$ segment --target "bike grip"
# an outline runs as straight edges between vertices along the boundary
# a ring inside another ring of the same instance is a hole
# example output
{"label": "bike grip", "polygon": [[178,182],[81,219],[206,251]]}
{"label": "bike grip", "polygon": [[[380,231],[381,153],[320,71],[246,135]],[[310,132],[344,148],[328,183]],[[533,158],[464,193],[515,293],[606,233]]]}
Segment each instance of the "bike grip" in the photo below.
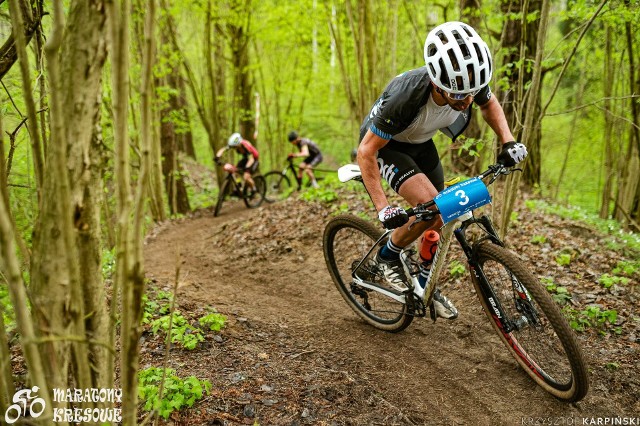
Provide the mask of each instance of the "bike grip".
{"label": "bike grip", "polygon": [[411,217],[415,215],[414,209],[412,208],[408,208],[410,209],[406,209],[405,211],[408,216]]}

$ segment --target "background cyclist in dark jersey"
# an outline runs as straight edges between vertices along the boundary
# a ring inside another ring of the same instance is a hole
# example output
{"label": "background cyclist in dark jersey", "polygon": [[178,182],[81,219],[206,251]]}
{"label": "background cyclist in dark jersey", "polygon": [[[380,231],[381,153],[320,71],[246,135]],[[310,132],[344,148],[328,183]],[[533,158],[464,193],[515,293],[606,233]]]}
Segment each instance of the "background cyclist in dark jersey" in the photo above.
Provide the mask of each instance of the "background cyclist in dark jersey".
{"label": "background cyclist in dark jersey", "polygon": [[259,155],[258,151],[249,141],[244,139],[239,133],[233,133],[228,140],[228,144],[217,152],[214,160],[216,164],[220,164],[220,158],[226,150],[233,149],[242,156],[241,157],[240,161],[236,164],[234,173],[242,173],[243,178],[247,185],[254,191],[256,191],[256,186],[251,176],[257,171],[259,164]]}
{"label": "background cyclist in dark jersey", "polygon": [[[496,134],[503,148],[497,159],[510,167],[523,160],[527,153],[523,144],[516,143],[499,102],[493,97],[488,84],[492,74],[492,60],[488,47],[472,27],[460,22],[447,22],[433,29],[427,37],[424,50],[426,66],[400,75],[393,79],[376,102],[362,124],[357,158],[365,185],[378,213],[379,219],[387,229],[396,228],[388,242],[378,253],[376,259],[387,280],[393,285],[408,283],[399,259],[399,252],[414,241],[427,229],[440,229],[443,223],[439,217],[430,222],[421,222],[409,228],[411,222],[402,208],[390,206],[380,181],[380,176],[412,206],[432,200],[444,187],[444,174],[432,136],[440,130],[454,140],[466,127],[470,119],[472,102],[477,104],[485,120]],[[458,315],[455,306],[436,289],[434,300],[437,316],[453,319]],[[423,268],[418,279],[424,287],[429,271]]]}
{"label": "background cyclist in dark jersey", "polygon": [[289,154],[288,158],[297,157],[305,157],[305,159],[299,164],[298,179],[301,182],[304,172],[309,178],[312,186],[315,188],[319,187],[313,172],[313,168],[319,164],[323,159],[321,151],[316,143],[309,139],[300,137],[297,132],[291,131],[288,136],[288,140],[298,148],[298,152]]}

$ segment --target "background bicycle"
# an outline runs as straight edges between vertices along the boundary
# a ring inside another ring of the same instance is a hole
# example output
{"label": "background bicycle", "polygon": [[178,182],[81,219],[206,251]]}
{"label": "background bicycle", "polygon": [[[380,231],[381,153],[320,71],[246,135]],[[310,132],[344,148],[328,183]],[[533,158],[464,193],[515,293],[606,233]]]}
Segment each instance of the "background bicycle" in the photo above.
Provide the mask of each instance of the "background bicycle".
{"label": "background bicycle", "polygon": [[[575,336],[556,303],[543,286],[516,254],[510,251],[499,238],[488,216],[474,217],[472,211],[491,201],[483,179],[491,176],[490,183],[510,170],[496,164],[477,177],[452,186],[442,192],[433,200],[406,211],[418,221],[428,221],[440,214],[445,224],[424,290],[418,282],[419,259],[414,248],[404,249],[400,257],[409,281],[404,289],[390,286],[378,269],[374,258],[378,248],[385,244],[392,231],[383,232],[367,221],[352,215],[340,215],[330,220],[325,229],[323,243],[326,263],[335,285],[348,305],[364,320],[375,327],[390,332],[398,332],[409,326],[415,317],[424,317],[428,307],[435,321],[431,301],[453,234],[466,255],[475,291],[486,314],[500,338],[519,364],[538,385],[559,399],[569,402],[581,400],[588,391],[587,369]],[[359,167],[351,165],[341,168],[339,175],[342,181],[360,178]],[[467,239],[466,231],[472,226],[480,231],[481,236],[472,242]]]}
{"label": "background bicycle", "polygon": [[[303,185],[304,177],[301,179],[298,178],[298,170],[294,163],[294,159],[290,157],[287,158],[287,163],[281,171],[277,170],[270,171],[264,175],[264,177],[266,184],[266,190],[265,199],[269,202],[271,202],[286,198],[295,190],[301,190]],[[330,170],[314,169],[314,172],[334,172]],[[316,175],[316,180],[321,181],[324,177]],[[307,180],[306,185],[311,185]]]}
{"label": "background bicycle", "polygon": [[256,208],[260,206],[264,200],[266,188],[264,177],[260,175],[254,175],[253,179],[256,186],[255,190],[246,184],[236,173],[235,166],[229,163],[227,163],[222,166],[227,174],[224,180],[220,186],[218,197],[214,212],[214,216],[218,216],[220,212],[223,203],[231,197],[241,198],[245,204],[247,208]]}

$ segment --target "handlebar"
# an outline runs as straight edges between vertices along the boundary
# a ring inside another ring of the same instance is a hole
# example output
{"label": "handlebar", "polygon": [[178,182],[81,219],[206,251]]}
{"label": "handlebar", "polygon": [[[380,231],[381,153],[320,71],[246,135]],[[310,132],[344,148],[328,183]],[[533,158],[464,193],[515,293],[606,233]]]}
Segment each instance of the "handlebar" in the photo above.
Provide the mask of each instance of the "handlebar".
{"label": "handlebar", "polygon": [[[405,211],[409,217],[418,216],[421,221],[428,221],[441,212],[436,208],[431,208],[435,206],[434,199],[427,202],[420,204],[413,208],[406,209]],[[486,186],[491,185],[496,179],[502,175],[507,175],[512,173],[515,171],[522,171],[522,169],[516,168],[509,168],[499,163],[493,165],[489,165],[487,169],[476,177],[483,180],[491,175],[492,176]]]}

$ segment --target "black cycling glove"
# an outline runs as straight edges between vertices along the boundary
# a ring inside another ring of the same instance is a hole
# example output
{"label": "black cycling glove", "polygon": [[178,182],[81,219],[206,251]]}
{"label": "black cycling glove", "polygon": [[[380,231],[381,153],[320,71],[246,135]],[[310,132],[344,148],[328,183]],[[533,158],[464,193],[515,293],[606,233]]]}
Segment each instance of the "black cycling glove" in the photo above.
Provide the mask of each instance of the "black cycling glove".
{"label": "black cycling glove", "polygon": [[506,143],[502,146],[502,150],[499,154],[497,158],[497,162],[507,167],[512,167],[519,163],[526,158],[528,153],[526,148],[524,144],[517,142],[512,141]]}

